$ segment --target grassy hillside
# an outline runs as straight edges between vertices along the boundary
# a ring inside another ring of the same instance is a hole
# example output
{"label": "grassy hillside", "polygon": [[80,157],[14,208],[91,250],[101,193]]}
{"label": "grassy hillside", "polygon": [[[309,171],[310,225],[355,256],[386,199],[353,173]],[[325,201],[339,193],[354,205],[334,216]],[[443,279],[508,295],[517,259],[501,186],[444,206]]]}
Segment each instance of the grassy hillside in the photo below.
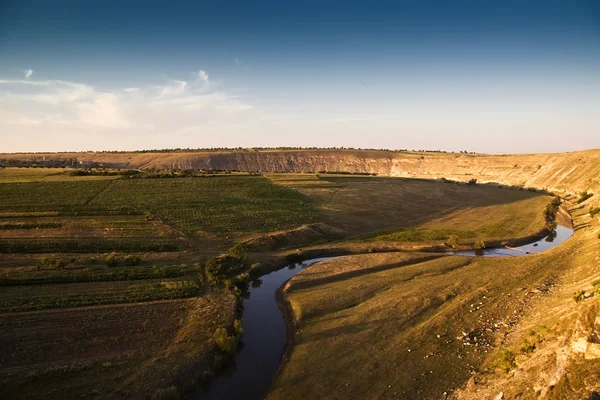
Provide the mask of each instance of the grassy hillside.
{"label": "grassy hillside", "polygon": [[377,177],[339,176],[304,174],[273,174],[267,176],[278,184],[296,190],[312,200],[313,204],[328,223],[344,232],[345,237],[358,235],[361,241],[380,240],[417,243],[442,243],[452,235],[457,236],[460,242],[471,243],[480,240],[495,240],[526,236],[539,232],[544,225],[544,215],[540,212],[550,201],[549,197],[534,192],[502,189],[495,186],[481,185],[461,185],[422,180]]}
{"label": "grassy hillside", "polygon": [[[597,343],[600,317],[599,294],[600,227],[597,218],[590,218],[587,204],[571,206],[577,229],[574,237],[553,250],[529,257],[515,258],[469,258],[449,256],[423,262],[416,259],[409,265],[403,265],[405,253],[370,254],[345,257],[315,265],[293,278],[285,288],[286,297],[290,302],[295,318],[294,348],[268,398],[398,398],[425,399],[450,397],[460,399],[493,399],[502,391],[504,398],[581,399],[600,389],[600,348]],[[574,294],[584,290],[590,297],[575,302]]]}

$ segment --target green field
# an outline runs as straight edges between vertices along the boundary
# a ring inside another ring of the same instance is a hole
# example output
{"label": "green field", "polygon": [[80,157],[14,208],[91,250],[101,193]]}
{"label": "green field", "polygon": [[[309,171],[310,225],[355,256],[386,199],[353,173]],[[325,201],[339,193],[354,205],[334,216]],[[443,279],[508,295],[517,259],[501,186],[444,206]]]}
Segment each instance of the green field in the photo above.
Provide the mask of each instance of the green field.
{"label": "green field", "polygon": [[113,207],[126,205],[157,215],[183,232],[190,235],[238,235],[246,233],[265,232],[289,228],[317,221],[317,217],[307,199],[297,192],[274,184],[263,176],[232,176],[219,177],[164,179],[117,180],[91,202],[95,205]]}
{"label": "green field", "polygon": [[261,176],[233,175],[187,178],[155,179],[125,179],[84,181],[65,179],[54,182],[7,182],[0,184],[0,219],[3,225],[46,224],[50,223],[61,224],[60,229],[50,230],[10,229],[0,234],[0,252],[8,253],[25,252],[37,253],[48,252],[169,251],[191,246],[210,247],[203,251],[215,254],[245,235],[291,228],[318,221],[319,217],[307,199],[299,193],[278,185]]}

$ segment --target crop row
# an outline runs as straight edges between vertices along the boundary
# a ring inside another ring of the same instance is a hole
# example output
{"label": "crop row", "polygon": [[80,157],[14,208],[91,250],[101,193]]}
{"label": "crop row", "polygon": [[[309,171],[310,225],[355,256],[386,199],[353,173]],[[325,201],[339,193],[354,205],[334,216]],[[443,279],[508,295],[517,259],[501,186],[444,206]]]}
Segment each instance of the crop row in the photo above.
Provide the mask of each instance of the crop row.
{"label": "crop row", "polygon": [[296,191],[280,186],[261,176],[232,176],[209,179],[175,179],[165,180],[155,179],[133,180],[117,180],[93,200],[92,204],[99,206],[129,205],[141,210],[145,210],[164,219],[186,233],[193,234],[199,231],[204,231],[217,234],[222,233],[264,231],[278,230],[316,221],[316,217],[309,200]]}
{"label": "crop row", "polygon": [[177,281],[173,282],[152,283],[131,286],[129,290],[117,292],[108,292],[88,294],[58,295],[35,296],[29,297],[5,298],[0,304],[0,312],[20,312],[56,308],[64,308],[124,303],[146,302],[151,301],[182,298],[187,298],[199,295],[201,291],[201,287],[196,283],[192,281]]}
{"label": "crop row", "polygon": [[62,224],[54,222],[30,223],[23,223],[19,222],[17,223],[0,223],[0,230],[12,230],[35,229],[50,229],[61,228]]}
{"label": "crop row", "polygon": [[56,182],[30,182],[8,183],[0,185],[0,209],[9,209],[23,207],[47,209],[58,206],[59,207],[78,205],[83,205],[109,185],[111,181],[60,181]]}
{"label": "crop row", "polygon": [[113,239],[85,238],[13,238],[9,239],[0,239],[0,253],[60,253],[64,252],[81,253],[96,253],[116,251],[117,252],[172,252],[180,250],[180,243],[173,241],[169,241],[146,238],[117,238]]}
{"label": "crop row", "polygon": [[37,206],[15,206],[0,208],[0,218],[29,218],[42,217],[65,216],[119,216],[144,215],[143,211],[137,210],[130,207],[123,206],[111,207],[93,207],[86,205],[69,205],[65,206],[53,205],[39,205]]}
{"label": "crop row", "polygon": [[99,270],[92,271],[88,270],[65,270],[44,272],[33,275],[31,271],[20,271],[11,273],[6,277],[0,278],[0,286],[19,286],[64,283],[74,283],[93,282],[156,279],[172,278],[185,276],[187,272],[200,271],[194,267],[169,265],[169,266],[137,267],[125,267],[103,268]]}

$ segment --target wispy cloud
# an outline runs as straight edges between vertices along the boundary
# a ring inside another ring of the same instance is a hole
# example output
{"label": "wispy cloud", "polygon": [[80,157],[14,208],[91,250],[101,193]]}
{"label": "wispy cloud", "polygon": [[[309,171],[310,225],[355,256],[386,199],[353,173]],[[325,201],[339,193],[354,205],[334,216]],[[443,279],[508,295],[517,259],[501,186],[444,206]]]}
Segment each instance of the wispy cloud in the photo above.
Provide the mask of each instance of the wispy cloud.
{"label": "wispy cloud", "polygon": [[199,70],[197,73],[197,77],[199,81],[206,83],[210,82],[209,81],[209,77],[207,73],[203,70]]}
{"label": "wispy cloud", "polygon": [[184,93],[188,85],[187,81],[175,80],[170,83],[162,86],[156,86],[160,90],[158,98],[175,97],[180,95]]}
{"label": "wispy cloud", "polygon": [[[212,130],[221,129],[234,123],[240,124],[253,116],[246,114],[255,108],[224,90],[214,90],[209,86],[210,80],[207,72],[200,69],[192,80],[171,80],[158,85],[117,88],[113,90],[102,90],[89,84],[60,80],[0,79],[0,132],[18,133],[22,137],[29,137],[33,141],[43,142],[42,138],[47,136],[70,137],[82,148],[88,148],[84,143],[105,142],[111,138],[144,137],[151,142],[151,137],[166,137],[183,132],[190,132],[190,127],[204,127]],[[73,148],[66,144],[62,147]],[[118,147],[112,143],[109,147]],[[198,146],[202,145],[200,137]]]}
{"label": "wispy cloud", "polygon": [[33,70],[32,69],[28,69],[24,71],[24,75],[26,79],[30,78],[33,73]]}
{"label": "wispy cloud", "polygon": [[237,58],[235,58],[233,59],[236,65],[238,65],[238,66],[243,64],[241,60]]}

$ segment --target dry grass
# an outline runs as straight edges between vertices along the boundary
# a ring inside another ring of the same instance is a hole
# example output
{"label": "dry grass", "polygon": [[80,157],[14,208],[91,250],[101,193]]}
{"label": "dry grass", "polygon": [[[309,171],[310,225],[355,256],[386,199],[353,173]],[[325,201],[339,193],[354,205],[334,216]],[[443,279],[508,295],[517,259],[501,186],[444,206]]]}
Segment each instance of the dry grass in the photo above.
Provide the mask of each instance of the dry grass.
{"label": "dry grass", "polygon": [[[596,221],[559,247],[537,255],[515,258],[468,258],[451,256],[375,272],[379,266],[405,259],[405,254],[373,254],[344,257],[317,265],[313,276],[310,268],[293,279],[288,286],[287,295],[298,321],[293,350],[269,398],[401,398],[422,399],[441,398],[463,387],[457,398],[474,399],[492,398],[502,390],[507,398],[536,398],[543,388],[546,398],[586,398],[592,390],[598,390],[598,358],[583,362],[580,355],[571,355],[562,363],[559,354],[571,354],[571,341],[576,339],[580,329],[597,332],[596,311],[589,317],[586,310],[598,301],[595,297],[575,304],[571,295],[578,289],[592,290],[594,280],[600,277],[597,226]],[[504,350],[515,353],[519,373],[507,375],[500,364]],[[348,264],[352,269],[361,268],[366,272],[358,277],[344,274]],[[534,348],[522,344],[535,331]],[[576,213],[576,226],[590,218]],[[463,386],[477,372],[478,384]],[[328,280],[322,280],[320,275],[326,271]]]}
{"label": "dry grass", "polygon": [[[452,234],[464,234],[466,241],[505,239],[531,235],[540,231],[544,225],[543,208],[551,201],[547,196],[532,192],[497,188],[485,185],[471,186],[420,180],[371,177],[319,176],[306,174],[292,175],[273,174],[268,176],[276,183],[295,189],[313,200],[315,205],[328,223],[345,231],[347,236],[362,235],[362,240],[406,240],[406,235],[402,235],[404,229],[410,228],[432,231],[436,240],[429,239],[432,235],[424,235],[413,240],[423,242],[442,241]],[[401,230],[394,238],[395,230]]]}

